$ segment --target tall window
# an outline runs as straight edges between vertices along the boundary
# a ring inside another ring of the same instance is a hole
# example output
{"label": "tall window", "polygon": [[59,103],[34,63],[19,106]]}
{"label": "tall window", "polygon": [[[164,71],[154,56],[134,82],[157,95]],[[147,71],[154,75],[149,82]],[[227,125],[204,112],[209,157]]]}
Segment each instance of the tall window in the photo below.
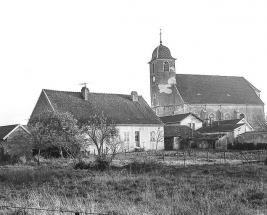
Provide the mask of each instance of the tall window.
{"label": "tall window", "polygon": [[155,138],[156,134],[155,136],[155,131],[151,131],[150,134],[150,142],[155,142]]}
{"label": "tall window", "polygon": [[123,132],[123,136],[124,146],[126,150],[127,148],[129,152],[129,145],[130,141],[129,136],[130,136],[130,132],[126,131],[128,132]]}
{"label": "tall window", "polygon": [[224,120],[230,120],[231,118],[230,114],[228,113],[226,113],[224,117]]}
{"label": "tall window", "polygon": [[140,131],[135,131],[135,139],[136,147],[140,147]]}
{"label": "tall window", "polygon": [[209,116],[209,124],[212,125],[212,122],[215,120],[215,116],[212,112]]}
{"label": "tall window", "polygon": [[169,71],[169,62],[165,61],[163,64],[164,70],[165,71]]}

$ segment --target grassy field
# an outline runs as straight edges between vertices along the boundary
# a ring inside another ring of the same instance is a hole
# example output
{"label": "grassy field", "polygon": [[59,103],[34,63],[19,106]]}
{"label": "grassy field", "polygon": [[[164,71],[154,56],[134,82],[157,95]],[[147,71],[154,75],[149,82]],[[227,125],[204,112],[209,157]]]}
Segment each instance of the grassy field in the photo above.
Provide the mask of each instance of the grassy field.
{"label": "grassy field", "polygon": [[[44,162],[40,167],[32,165],[10,166],[0,167],[0,205],[8,205],[24,207],[46,208],[52,210],[68,210],[99,213],[116,214],[135,214],[154,215],[193,214],[214,215],[221,214],[225,215],[258,214],[267,214],[267,165],[232,165],[226,164],[193,166],[169,166],[161,163],[136,161],[132,164],[124,167],[111,168],[103,172],[94,170],[75,170],[69,164],[70,160],[59,160],[55,162]],[[75,214],[73,213],[66,213],[28,210],[28,214]],[[14,209],[5,209],[0,207],[0,214],[16,214]]]}

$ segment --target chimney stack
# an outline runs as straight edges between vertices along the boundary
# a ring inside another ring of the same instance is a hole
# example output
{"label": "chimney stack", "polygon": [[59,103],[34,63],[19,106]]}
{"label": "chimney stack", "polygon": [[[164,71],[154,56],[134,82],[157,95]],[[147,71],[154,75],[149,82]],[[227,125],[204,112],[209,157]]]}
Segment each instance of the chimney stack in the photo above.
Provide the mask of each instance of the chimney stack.
{"label": "chimney stack", "polygon": [[84,100],[88,100],[89,96],[89,90],[85,85],[81,90],[82,96]]}
{"label": "chimney stack", "polygon": [[131,100],[134,102],[138,102],[138,95],[136,91],[132,91],[131,94]]}

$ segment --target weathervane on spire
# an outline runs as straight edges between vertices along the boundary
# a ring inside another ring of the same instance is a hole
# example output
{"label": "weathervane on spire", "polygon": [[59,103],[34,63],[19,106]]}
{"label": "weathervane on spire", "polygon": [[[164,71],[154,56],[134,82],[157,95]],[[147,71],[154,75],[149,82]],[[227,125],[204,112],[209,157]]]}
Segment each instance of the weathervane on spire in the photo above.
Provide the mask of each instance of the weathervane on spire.
{"label": "weathervane on spire", "polygon": [[160,31],[160,45],[162,45],[162,41],[161,34],[162,36],[161,28]]}

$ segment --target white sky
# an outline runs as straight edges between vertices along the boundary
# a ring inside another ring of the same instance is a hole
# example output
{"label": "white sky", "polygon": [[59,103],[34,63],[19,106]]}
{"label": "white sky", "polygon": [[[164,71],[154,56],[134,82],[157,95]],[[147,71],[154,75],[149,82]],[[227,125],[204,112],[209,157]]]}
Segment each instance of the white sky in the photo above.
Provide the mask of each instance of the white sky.
{"label": "white sky", "polygon": [[177,58],[176,65],[176,72],[184,74],[198,74],[243,76],[255,86],[262,91],[261,98],[267,105],[267,86],[266,82],[267,64],[267,0],[226,0],[222,1],[212,0],[208,1],[196,0],[151,1],[99,0],[73,1],[61,0],[29,1],[25,0],[21,1],[0,0],[0,125],[5,125],[19,123],[25,124],[31,113],[43,88],[67,91],[80,91],[81,87],[79,84],[85,81],[91,83],[89,87],[90,91],[97,92],[130,94],[131,91],[138,91],[150,105],[149,70],[148,62],[151,58],[152,52],[159,44],[159,29],[162,28],[163,44],[170,48],[173,57]]}

